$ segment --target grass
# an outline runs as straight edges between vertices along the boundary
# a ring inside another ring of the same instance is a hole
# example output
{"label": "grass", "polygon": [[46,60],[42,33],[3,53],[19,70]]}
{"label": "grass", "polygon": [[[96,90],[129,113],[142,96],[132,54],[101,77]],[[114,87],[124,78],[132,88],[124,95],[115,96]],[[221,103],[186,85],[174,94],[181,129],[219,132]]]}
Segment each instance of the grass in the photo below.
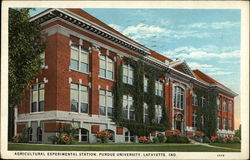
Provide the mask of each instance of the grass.
{"label": "grass", "polygon": [[35,151],[135,151],[133,152],[140,151],[162,152],[174,151],[175,152],[235,152],[240,151],[240,149],[228,147],[229,146],[223,146],[227,148],[226,149],[218,148],[214,148],[201,145],[187,144],[156,144],[91,144],[69,145],[63,145],[33,144],[14,144],[12,143],[8,145],[8,149],[10,150]]}
{"label": "grass", "polygon": [[241,149],[241,144],[239,143],[234,143],[230,144],[229,142],[229,144],[219,143],[213,143],[210,145],[217,146],[227,148],[237,149]]}

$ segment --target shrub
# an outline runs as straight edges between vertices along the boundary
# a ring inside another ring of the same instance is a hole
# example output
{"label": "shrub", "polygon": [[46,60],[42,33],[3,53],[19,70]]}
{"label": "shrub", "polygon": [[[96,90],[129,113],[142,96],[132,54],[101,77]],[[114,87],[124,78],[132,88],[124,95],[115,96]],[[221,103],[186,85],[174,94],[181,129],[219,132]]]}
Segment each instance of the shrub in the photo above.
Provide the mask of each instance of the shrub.
{"label": "shrub", "polygon": [[241,143],[240,138],[238,137],[234,137],[233,140],[234,143]]}
{"label": "shrub", "polygon": [[215,141],[217,143],[223,143],[223,138],[222,137],[218,137]]}
{"label": "shrub", "polygon": [[203,143],[210,143],[210,141],[208,137],[206,136],[204,136],[203,139]]}
{"label": "shrub", "polygon": [[57,144],[59,140],[59,139],[60,138],[55,135],[51,136],[50,137],[49,135],[48,140],[52,142],[52,144]]}
{"label": "shrub", "polygon": [[166,142],[169,143],[189,143],[189,141],[187,137],[186,136],[182,136],[175,134],[173,135],[167,136],[167,138]]}
{"label": "shrub", "polygon": [[102,143],[104,143],[108,142],[108,140],[111,136],[112,138],[112,134],[106,130],[101,131],[97,132],[97,134],[95,136],[100,139]]}
{"label": "shrub", "polygon": [[140,137],[138,139],[140,144],[141,143],[151,143],[151,142],[150,138],[144,137]]}
{"label": "shrub", "polygon": [[20,136],[16,135],[18,136],[13,136],[12,140],[13,140],[14,143],[19,143],[20,139]]}
{"label": "shrub", "polygon": [[159,143],[159,141],[158,137],[155,137],[151,140],[153,140],[153,143]]}
{"label": "shrub", "polygon": [[159,143],[164,143],[166,141],[166,137],[161,133],[158,133],[157,136]]}
{"label": "shrub", "polygon": [[189,143],[190,142],[189,139],[185,136],[179,136],[177,139],[177,143]]}
{"label": "shrub", "polygon": [[218,136],[211,136],[211,139],[210,139],[212,143],[213,143],[217,141]]}

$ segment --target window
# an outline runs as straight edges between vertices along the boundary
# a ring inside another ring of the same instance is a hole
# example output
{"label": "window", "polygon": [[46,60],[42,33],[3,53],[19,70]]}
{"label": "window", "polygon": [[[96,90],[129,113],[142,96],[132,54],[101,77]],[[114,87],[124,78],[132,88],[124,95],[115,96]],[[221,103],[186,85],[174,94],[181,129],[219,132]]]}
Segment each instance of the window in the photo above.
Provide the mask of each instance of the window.
{"label": "window", "polygon": [[223,118],[223,129],[225,129],[226,131],[227,127],[227,118]]}
{"label": "window", "polygon": [[42,141],[42,131],[41,127],[38,127],[37,130],[37,141],[40,142]]}
{"label": "window", "polygon": [[163,96],[163,83],[159,81],[156,81],[155,84],[155,95],[162,96]]}
{"label": "window", "polygon": [[227,112],[227,103],[224,99],[223,104],[223,111],[226,112]]}
{"label": "window", "polygon": [[113,60],[108,57],[109,56],[100,55],[100,77],[101,77],[113,80],[114,70],[114,64]]}
{"label": "window", "polygon": [[148,79],[145,75],[144,77],[144,92],[147,92],[148,88]]}
{"label": "window", "polygon": [[33,131],[31,127],[29,127],[27,131],[28,133],[28,141],[32,141],[32,139]]}
{"label": "window", "polygon": [[217,129],[221,129],[221,117],[217,117]]}
{"label": "window", "polygon": [[221,108],[220,99],[218,96],[216,100],[217,104],[217,108],[220,112]]}
{"label": "window", "polygon": [[175,88],[174,101],[174,107],[179,109],[183,109],[184,101],[184,89],[180,88],[182,87],[176,86],[175,86],[174,90]]}
{"label": "window", "polygon": [[82,72],[86,72],[84,73],[88,72],[89,64],[89,55],[88,51],[86,51],[83,47],[79,45],[74,44],[72,45],[71,46],[71,58],[70,67],[73,71],[74,70]]}
{"label": "window", "polygon": [[45,52],[43,52],[40,54],[41,64],[41,68],[44,68],[45,66]]}
{"label": "window", "polygon": [[44,111],[44,83],[40,83],[32,85],[31,101],[31,112],[40,112]]}
{"label": "window", "polygon": [[197,127],[197,115],[196,111],[193,111],[192,114],[192,127]]}
{"label": "window", "polygon": [[71,111],[74,112],[78,112],[80,111],[82,113],[88,113],[88,88],[85,86],[78,84],[71,83],[70,88],[71,86]]}
{"label": "window", "polygon": [[112,117],[113,115],[113,97],[112,92],[103,90],[100,90],[99,93],[99,100],[100,104],[99,113],[101,115]]}
{"label": "window", "polygon": [[229,119],[229,125],[228,129],[230,130],[234,130],[232,128],[232,119]]}
{"label": "window", "polygon": [[155,105],[155,113],[156,123],[160,123],[162,118],[162,106],[158,105]]}
{"label": "window", "polygon": [[133,98],[129,95],[123,95],[123,117],[124,119],[128,119],[135,120],[135,108],[133,106]]}
{"label": "window", "polygon": [[229,113],[232,113],[233,109],[233,105],[231,100],[229,103]]}
{"label": "window", "polygon": [[148,106],[145,102],[144,104],[144,112],[143,110],[144,118],[144,122],[147,123],[149,122],[149,117]]}
{"label": "window", "polygon": [[87,130],[83,128],[80,128],[76,130],[74,138],[78,141],[84,143],[88,143],[88,130]]}
{"label": "window", "polygon": [[201,99],[201,106],[202,108],[205,107],[206,103],[206,100],[204,96],[202,96]]}
{"label": "window", "polygon": [[134,72],[134,70],[131,66],[127,64],[128,65],[124,64],[123,65],[123,82],[127,84],[131,84],[132,86],[133,82],[133,78],[134,79],[133,77],[135,76],[133,76]]}
{"label": "window", "polygon": [[197,106],[198,106],[198,102],[197,95],[193,94],[192,99],[192,105]]}
{"label": "window", "polygon": [[125,142],[135,142],[135,137],[133,133],[128,131],[126,132],[125,133]]}

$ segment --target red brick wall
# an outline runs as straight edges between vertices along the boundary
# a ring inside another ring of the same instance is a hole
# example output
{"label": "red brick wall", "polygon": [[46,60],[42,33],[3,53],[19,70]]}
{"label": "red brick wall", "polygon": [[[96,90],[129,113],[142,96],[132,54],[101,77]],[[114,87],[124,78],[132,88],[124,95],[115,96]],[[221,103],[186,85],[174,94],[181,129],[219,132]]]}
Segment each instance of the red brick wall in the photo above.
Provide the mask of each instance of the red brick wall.
{"label": "red brick wall", "polygon": [[60,127],[67,125],[69,125],[67,123],[55,122],[45,122],[44,125],[44,131],[47,132],[55,132],[59,131]]}
{"label": "red brick wall", "polygon": [[91,133],[97,133],[99,131],[100,127],[99,125],[92,125],[91,128]]}
{"label": "red brick wall", "polygon": [[17,124],[17,133],[22,133],[26,127],[26,124]]}

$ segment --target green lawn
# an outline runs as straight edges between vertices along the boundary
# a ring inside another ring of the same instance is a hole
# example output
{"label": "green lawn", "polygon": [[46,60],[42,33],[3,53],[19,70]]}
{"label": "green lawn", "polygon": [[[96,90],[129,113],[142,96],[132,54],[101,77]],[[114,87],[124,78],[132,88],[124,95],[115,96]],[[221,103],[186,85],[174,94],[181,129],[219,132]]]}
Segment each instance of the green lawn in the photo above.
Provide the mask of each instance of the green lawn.
{"label": "green lawn", "polygon": [[241,144],[239,143],[228,144],[220,143],[213,143],[210,145],[217,146],[227,148],[237,149],[241,149]]}
{"label": "green lawn", "polygon": [[160,151],[165,152],[171,151],[178,152],[238,152],[241,150],[239,149],[234,149],[236,148],[231,149],[227,146],[223,146],[227,148],[227,149],[218,148],[214,148],[200,145],[188,144],[169,144],[164,143],[166,144],[93,144],[71,145],[49,145],[41,144],[43,145],[37,144],[9,144],[8,147],[9,150],[20,150],[47,151],[149,151],[156,152]]}

